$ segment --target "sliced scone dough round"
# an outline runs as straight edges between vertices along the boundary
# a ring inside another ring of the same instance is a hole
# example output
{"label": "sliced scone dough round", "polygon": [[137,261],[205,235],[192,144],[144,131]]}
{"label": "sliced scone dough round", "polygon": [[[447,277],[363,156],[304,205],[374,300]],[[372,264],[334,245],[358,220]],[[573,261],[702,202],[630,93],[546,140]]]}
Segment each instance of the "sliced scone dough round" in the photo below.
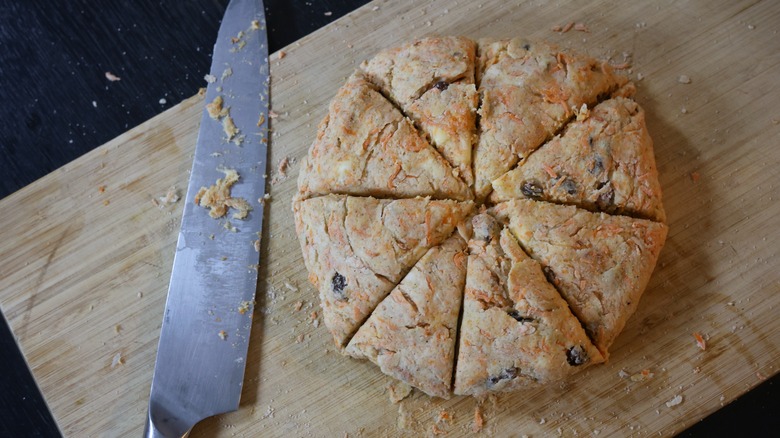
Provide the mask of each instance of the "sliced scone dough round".
{"label": "sliced scone dough round", "polygon": [[580,112],[576,120],[569,124],[562,135],[556,137],[535,151],[515,168],[492,183],[493,189],[490,199],[495,202],[516,198],[528,198],[576,205],[589,210],[631,215],[664,222],[665,216],[661,200],[662,196],[653,151],[653,144],[646,127],[644,112],[636,102],[621,96],[601,103],[591,110]]}
{"label": "sliced scone dough round", "polygon": [[583,104],[594,105],[600,97],[606,97],[627,82],[625,78],[615,74],[607,63],[545,43],[514,39],[497,41],[480,40],[478,45],[479,55],[477,63],[479,87],[481,98],[479,136],[474,156],[475,190],[478,199],[484,199],[492,189],[491,183],[513,167],[521,159],[526,157],[544,142],[556,134]]}
{"label": "sliced scone dough round", "polygon": [[330,104],[329,112],[319,126],[317,136],[301,166],[298,183],[301,198],[336,193],[353,195],[407,198],[419,196],[429,196],[439,199],[447,198],[461,200],[471,199],[472,195],[467,185],[457,176],[457,172],[417,131],[411,122],[357,72],[339,91]]}
{"label": "sliced scone dough round", "polygon": [[368,80],[374,84],[409,116],[423,131],[435,146],[470,186],[473,182],[471,160],[476,127],[476,113],[478,98],[474,82],[476,46],[471,39],[450,36],[425,38],[403,46],[382,51],[372,59],[362,64],[361,68]]}
{"label": "sliced scone dough round", "polygon": [[309,279],[319,290],[325,324],[330,330],[337,345],[343,347],[378,304],[428,250],[444,241],[473,208],[473,203],[419,198],[384,200],[336,195],[330,195],[294,202],[293,209],[305,265],[310,274]]}
{"label": "sliced scone dough round", "polygon": [[509,231],[488,214],[480,214],[473,218],[473,237],[469,242],[469,257],[454,390],[456,394],[480,396],[486,393],[514,391],[522,387],[543,384],[563,379],[590,365],[602,362],[604,357],[594,346],[564,300],[552,285],[547,281],[540,265],[523,251]]}
{"label": "sliced scone dough round", "polygon": [[494,206],[492,212],[503,221],[508,222],[508,226],[525,250],[542,265],[549,279],[556,286],[585,327],[588,334],[605,357],[610,346],[636,308],[653,270],[667,234],[667,228],[665,224],[642,219],[591,212],[575,207],[517,198]]}
{"label": "sliced scone dough round", "polygon": [[346,348],[346,353],[357,358],[366,358],[378,365],[383,372],[421,390],[430,395],[445,398],[450,398],[457,325],[466,273],[466,242],[456,233],[441,245],[432,248],[425,254],[400,283],[379,305],[366,322],[357,332]]}

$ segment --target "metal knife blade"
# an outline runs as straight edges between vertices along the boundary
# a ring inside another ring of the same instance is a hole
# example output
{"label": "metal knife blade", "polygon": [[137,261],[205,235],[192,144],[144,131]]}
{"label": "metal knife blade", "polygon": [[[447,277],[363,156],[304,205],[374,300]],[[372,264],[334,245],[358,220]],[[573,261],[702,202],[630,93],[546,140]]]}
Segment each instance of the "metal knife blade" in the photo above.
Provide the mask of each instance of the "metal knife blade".
{"label": "metal knife blade", "polygon": [[[265,193],[267,142],[269,72],[267,38],[263,2],[259,0],[232,0],[227,7],[214,49],[205,101],[211,103],[220,95],[228,115],[212,117],[204,108],[190,177],[161,330],[144,435],[148,437],[183,437],[198,422],[206,417],[238,409],[241,393],[257,283],[258,254],[254,247],[262,229],[263,209],[257,202]],[[210,217],[209,210],[196,205],[194,201],[200,188],[214,185],[225,169],[234,169],[240,176],[232,188],[231,197],[244,199],[255,207],[244,220],[232,219],[230,210],[221,220]],[[229,117],[239,131],[230,142],[224,127]]]}

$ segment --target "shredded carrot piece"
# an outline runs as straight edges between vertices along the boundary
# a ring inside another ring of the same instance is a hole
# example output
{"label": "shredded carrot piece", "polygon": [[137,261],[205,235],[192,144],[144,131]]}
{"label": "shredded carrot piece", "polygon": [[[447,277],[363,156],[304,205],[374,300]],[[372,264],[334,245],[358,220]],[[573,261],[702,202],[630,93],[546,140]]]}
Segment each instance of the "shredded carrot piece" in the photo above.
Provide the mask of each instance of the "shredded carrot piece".
{"label": "shredded carrot piece", "polygon": [[475,408],[474,417],[474,422],[472,427],[472,431],[473,433],[477,433],[481,431],[484,425],[484,418],[483,418],[480,406],[476,406]]}
{"label": "shredded carrot piece", "polygon": [[403,167],[399,164],[401,163],[396,163],[394,172],[391,176],[386,186],[390,189],[395,189],[395,180],[401,171]]}
{"label": "shredded carrot piece", "polygon": [[552,179],[557,177],[557,173],[548,165],[544,164],[543,167],[544,169]]}
{"label": "shredded carrot piece", "polygon": [[703,351],[706,349],[706,342],[702,335],[698,332],[694,332],[693,335],[699,348]]}

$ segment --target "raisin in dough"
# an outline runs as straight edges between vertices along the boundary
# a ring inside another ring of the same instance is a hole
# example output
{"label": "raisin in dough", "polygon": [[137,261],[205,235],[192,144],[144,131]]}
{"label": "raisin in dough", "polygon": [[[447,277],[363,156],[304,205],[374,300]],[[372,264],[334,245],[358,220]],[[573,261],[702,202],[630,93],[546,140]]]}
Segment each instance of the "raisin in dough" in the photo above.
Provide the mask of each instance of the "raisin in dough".
{"label": "raisin in dough", "polygon": [[357,358],[366,358],[377,364],[383,372],[419,389],[429,395],[445,398],[450,398],[457,325],[466,273],[466,242],[456,233],[441,245],[430,249],[420,260],[393,291],[382,301],[363,326],[358,330],[346,349],[346,353]]}
{"label": "raisin in dough", "polygon": [[305,265],[310,274],[310,281],[319,288],[324,320],[338,346],[343,347],[376,306],[393,288],[428,249],[443,242],[473,207],[473,203],[421,198],[390,200],[351,197],[340,195],[328,195],[295,202],[294,207],[297,234],[300,240]]}
{"label": "raisin in dough", "polygon": [[608,349],[635,310],[652,273],[667,233],[667,225],[642,219],[591,212],[579,208],[519,198],[499,204],[492,209],[493,213],[505,222],[526,251],[546,269],[550,278],[584,326],[588,334],[606,358]]}

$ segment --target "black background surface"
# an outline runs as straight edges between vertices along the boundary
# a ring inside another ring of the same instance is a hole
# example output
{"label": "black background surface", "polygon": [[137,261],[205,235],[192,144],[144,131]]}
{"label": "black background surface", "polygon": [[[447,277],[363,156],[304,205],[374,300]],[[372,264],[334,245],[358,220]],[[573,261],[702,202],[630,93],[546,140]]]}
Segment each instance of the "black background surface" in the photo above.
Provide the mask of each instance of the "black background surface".
{"label": "black background surface", "polygon": [[[193,95],[205,84],[202,78],[208,72],[211,52],[227,0],[155,1],[5,0],[0,6],[0,199]],[[56,436],[58,431],[4,319],[0,317],[0,437]],[[780,427],[777,381],[775,377],[684,432],[682,436],[773,435]],[[312,32],[364,4],[368,0],[294,0],[265,0],[270,48],[272,52]],[[114,83],[105,78],[106,71],[122,79]]]}

